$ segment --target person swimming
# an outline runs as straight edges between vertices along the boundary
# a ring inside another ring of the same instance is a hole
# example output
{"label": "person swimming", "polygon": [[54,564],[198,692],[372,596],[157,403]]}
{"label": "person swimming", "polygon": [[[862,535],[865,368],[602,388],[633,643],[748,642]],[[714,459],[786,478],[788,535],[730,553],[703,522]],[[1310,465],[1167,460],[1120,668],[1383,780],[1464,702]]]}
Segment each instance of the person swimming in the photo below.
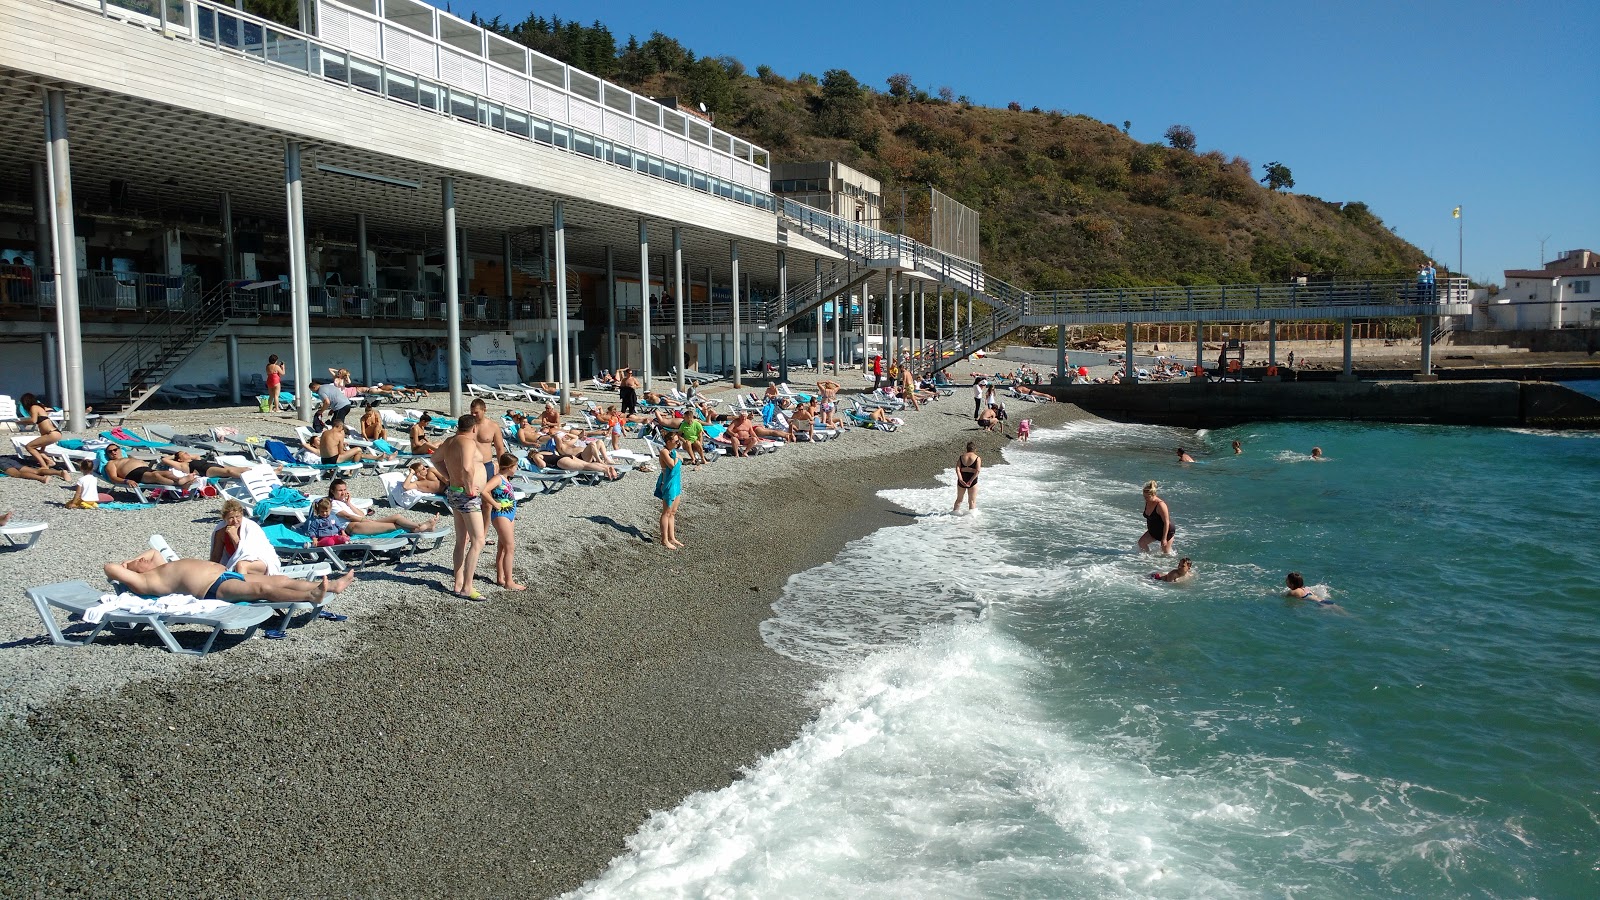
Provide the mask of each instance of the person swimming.
{"label": "person swimming", "polygon": [[1321,447],[1313,447],[1311,453],[1311,459],[1314,461],[1325,461],[1323,455]]}
{"label": "person swimming", "polygon": [[1303,577],[1299,572],[1291,571],[1285,576],[1286,596],[1293,599],[1307,600],[1325,606],[1332,605],[1333,601],[1326,596],[1319,595],[1315,590],[1306,586]]}
{"label": "person swimming", "polygon": [[1181,447],[1176,448],[1177,460],[1180,463],[1192,463],[1196,460],[1189,454],[1188,454],[1185,448],[1180,446]]}
{"label": "person swimming", "polygon": [[1191,558],[1184,557],[1179,562],[1177,567],[1165,574],[1154,572],[1149,573],[1149,577],[1154,580],[1171,583],[1177,583],[1187,581],[1194,577],[1195,571]]}
{"label": "person swimming", "polygon": [[1234,440],[1232,443],[1232,448],[1235,455],[1239,455],[1242,454],[1242,445],[1240,441]]}

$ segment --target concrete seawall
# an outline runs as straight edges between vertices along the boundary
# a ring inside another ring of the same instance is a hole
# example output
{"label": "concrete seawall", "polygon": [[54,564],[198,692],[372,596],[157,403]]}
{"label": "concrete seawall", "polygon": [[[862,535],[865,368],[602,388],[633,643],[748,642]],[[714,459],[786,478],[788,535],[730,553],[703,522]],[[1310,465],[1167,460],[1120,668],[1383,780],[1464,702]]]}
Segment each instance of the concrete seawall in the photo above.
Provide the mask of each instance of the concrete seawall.
{"label": "concrete seawall", "polygon": [[1341,420],[1425,424],[1564,429],[1600,429],[1600,401],[1558,384],[1506,381],[1462,381],[1442,382],[1378,381],[1371,382],[1183,383],[1136,385],[1077,385],[1045,387],[1041,390],[1104,418],[1119,421],[1198,428],[1223,427],[1253,421],[1292,420]]}

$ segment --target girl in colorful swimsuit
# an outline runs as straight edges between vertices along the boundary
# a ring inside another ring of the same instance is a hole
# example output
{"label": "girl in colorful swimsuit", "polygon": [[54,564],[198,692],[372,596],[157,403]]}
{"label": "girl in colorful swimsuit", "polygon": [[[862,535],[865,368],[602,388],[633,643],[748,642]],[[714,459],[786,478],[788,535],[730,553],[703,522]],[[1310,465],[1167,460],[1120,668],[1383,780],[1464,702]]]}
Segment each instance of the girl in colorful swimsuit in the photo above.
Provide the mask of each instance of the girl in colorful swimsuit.
{"label": "girl in colorful swimsuit", "polygon": [[486,481],[483,495],[491,510],[491,522],[497,535],[496,551],[497,584],[509,590],[524,590],[525,586],[515,581],[513,577],[513,564],[515,547],[513,535],[517,509],[514,489],[510,482],[517,469],[518,461],[514,455],[506,453],[497,458],[497,472]]}

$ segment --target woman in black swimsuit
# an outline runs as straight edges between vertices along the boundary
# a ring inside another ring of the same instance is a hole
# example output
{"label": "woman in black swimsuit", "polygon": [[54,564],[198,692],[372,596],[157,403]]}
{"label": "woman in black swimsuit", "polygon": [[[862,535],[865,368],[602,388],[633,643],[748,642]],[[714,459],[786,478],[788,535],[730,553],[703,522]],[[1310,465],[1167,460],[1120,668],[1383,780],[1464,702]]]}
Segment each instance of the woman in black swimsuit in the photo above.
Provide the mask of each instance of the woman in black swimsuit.
{"label": "woman in black swimsuit", "polygon": [[27,453],[39,467],[52,468],[51,460],[44,455],[43,449],[59,442],[63,436],[59,428],[49,416],[49,409],[38,400],[34,394],[26,393],[20,399],[20,404],[26,415],[26,420],[38,430],[40,436],[24,446]]}
{"label": "woman in black swimsuit", "polygon": [[1147,531],[1139,538],[1138,545],[1141,552],[1147,551],[1152,543],[1159,541],[1162,553],[1171,555],[1175,529],[1167,504],[1157,494],[1158,482],[1152,480],[1145,484],[1143,490],[1144,505],[1143,512],[1147,525]]}
{"label": "woman in black swimsuit", "polygon": [[965,452],[958,457],[956,468],[956,485],[957,491],[952,513],[957,512],[965,495],[969,511],[975,508],[977,485],[982,465],[981,457],[976,453],[974,443],[967,442]]}

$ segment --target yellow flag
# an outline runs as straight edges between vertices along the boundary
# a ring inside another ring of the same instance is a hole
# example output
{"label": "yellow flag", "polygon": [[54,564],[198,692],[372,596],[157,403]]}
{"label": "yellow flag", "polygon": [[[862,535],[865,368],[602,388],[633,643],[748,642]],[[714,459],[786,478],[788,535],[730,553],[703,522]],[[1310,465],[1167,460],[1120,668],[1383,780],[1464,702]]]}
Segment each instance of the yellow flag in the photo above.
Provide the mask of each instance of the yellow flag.
{"label": "yellow flag", "polygon": [[1453,210],[1452,214],[1453,218],[1460,218],[1461,212],[1461,207],[1457,205]]}

